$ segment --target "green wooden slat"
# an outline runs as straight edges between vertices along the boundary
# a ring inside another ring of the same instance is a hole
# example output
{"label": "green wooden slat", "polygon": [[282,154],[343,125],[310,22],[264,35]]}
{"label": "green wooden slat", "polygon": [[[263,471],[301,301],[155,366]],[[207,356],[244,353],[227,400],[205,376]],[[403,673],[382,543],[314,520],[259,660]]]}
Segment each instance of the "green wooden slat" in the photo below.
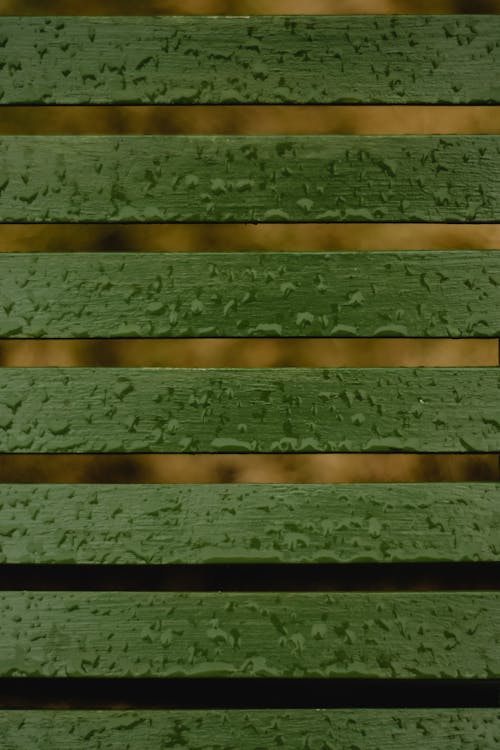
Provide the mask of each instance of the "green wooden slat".
{"label": "green wooden slat", "polygon": [[349,369],[345,368],[207,369],[163,368],[0,368],[0,453],[75,453],[182,452],[233,453],[413,452],[500,452],[500,370],[496,368],[393,368]]}
{"label": "green wooden slat", "polygon": [[495,709],[372,709],[353,710],[338,709],[330,710],[129,711],[29,711],[13,710],[0,712],[0,729],[4,750],[50,750],[63,747],[67,750],[140,750],[160,750],[177,747],[187,750],[208,750],[214,748],[250,750],[283,746],[289,750],[334,750],[377,750],[445,750],[496,750],[500,741],[500,711]]}
{"label": "green wooden slat", "polygon": [[416,222],[500,222],[500,136],[5,136],[0,139],[0,222],[331,222],[353,221]]}
{"label": "green wooden slat", "polygon": [[1,104],[22,103],[216,103],[491,103],[500,102],[498,71],[500,64],[500,19],[496,15],[440,16],[363,16],[222,17],[42,18],[0,18],[0,64],[3,70],[0,92]]}
{"label": "green wooden slat", "polygon": [[500,593],[330,593],[326,594],[233,593],[61,592],[1,592],[0,676],[145,677],[222,677],[423,678],[500,678]]}
{"label": "green wooden slat", "polygon": [[0,485],[0,562],[38,564],[201,564],[223,562],[261,563],[324,563],[448,561],[500,561],[500,526],[499,501],[500,485],[483,483],[461,484],[417,484],[249,485]]}
{"label": "green wooden slat", "polygon": [[87,337],[276,336],[407,336],[500,337],[500,251],[454,252],[300,253],[101,253],[60,253],[0,254],[0,336],[15,338]]}

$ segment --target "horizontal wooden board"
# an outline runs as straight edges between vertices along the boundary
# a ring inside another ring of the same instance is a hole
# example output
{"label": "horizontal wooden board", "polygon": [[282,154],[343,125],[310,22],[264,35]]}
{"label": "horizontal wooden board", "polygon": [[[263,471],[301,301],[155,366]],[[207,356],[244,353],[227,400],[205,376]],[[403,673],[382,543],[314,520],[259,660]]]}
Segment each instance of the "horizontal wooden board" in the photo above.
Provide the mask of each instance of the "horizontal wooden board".
{"label": "horizontal wooden board", "polygon": [[0,64],[3,69],[0,102],[5,104],[48,103],[56,104],[119,103],[152,104],[195,103],[500,103],[500,87],[496,73],[500,65],[500,19],[496,16],[367,16],[217,17],[2,18],[0,24]]}
{"label": "horizontal wooden board", "polygon": [[7,222],[425,222],[500,222],[500,136],[146,136],[4,136],[0,138],[0,221]]}
{"label": "horizontal wooden board", "polygon": [[500,337],[500,251],[436,252],[244,253],[219,252],[215,253],[58,253],[0,254],[0,336],[12,338],[162,337],[219,336],[243,337],[296,336],[389,336]]}
{"label": "horizontal wooden board", "polygon": [[156,750],[177,746],[190,750],[206,750],[210,748],[240,748],[246,750],[283,746],[289,750],[316,750],[320,748],[340,750],[374,750],[382,747],[386,750],[466,750],[473,748],[496,750],[500,737],[500,711],[495,709],[380,709],[344,710],[325,710],[135,711],[0,711],[0,728],[4,750],[18,750],[22,747],[32,750],[50,750],[63,747],[67,750],[117,750],[146,748]]}
{"label": "horizontal wooden board", "polygon": [[496,368],[386,368],[355,369],[341,368],[203,369],[171,368],[0,368],[0,453],[127,453],[131,452],[206,453],[440,452],[500,452],[500,370]]}
{"label": "horizontal wooden board", "polygon": [[333,594],[235,593],[63,592],[26,592],[0,592],[2,617],[0,647],[0,676],[79,677],[212,677],[429,678],[500,678],[500,593],[337,593]]}
{"label": "horizontal wooden board", "polygon": [[322,563],[452,561],[500,561],[500,485],[493,483],[428,483],[420,484],[320,484],[110,485],[0,485],[0,561],[5,563],[68,564],[198,564],[228,562],[251,563]]}

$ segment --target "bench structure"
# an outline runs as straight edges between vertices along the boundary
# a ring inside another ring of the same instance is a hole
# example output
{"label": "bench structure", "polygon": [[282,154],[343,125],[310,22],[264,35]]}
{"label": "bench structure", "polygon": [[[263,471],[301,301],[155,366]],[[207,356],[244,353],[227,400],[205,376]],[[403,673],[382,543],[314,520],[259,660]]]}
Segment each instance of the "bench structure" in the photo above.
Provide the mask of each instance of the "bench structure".
{"label": "bench structure", "polygon": [[[0,591],[0,678],[108,679],[110,704],[114,702],[114,679],[181,678],[199,686],[208,678],[250,681],[256,689],[267,680],[323,680],[326,692],[331,681],[441,681],[442,685],[500,680],[500,593],[496,591],[25,591]],[[500,103],[500,16],[0,18],[0,105],[33,104]],[[6,223],[109,222],[498,222],[500,218],[500,136],[83,136],[6,136],[0,138],[0,219]],[[500,371],[495,368],[408,368],[166,369],[158,368],[4,368],[0,370],[0,451],[4,454],[153,453],[500,453]],[[500,255],[494,251],[338,253],[231,253],[218,253],[44,253],[0,254],[0,336],[4,338],[225,337],[500,337]],[[497,483],[428,483],[412,484],[306,484],[132,485],[5,484],[0,486],[0,556],[4,565],[247,565],[257,580],[262,564],[498,563],[500,559],[500,495]],[[242,748],[344,749],[493,750],[500,742],[500,710],[493,707],[422,708],[117,711],[0,710],[1,746],[7,750],[63,748]]]}

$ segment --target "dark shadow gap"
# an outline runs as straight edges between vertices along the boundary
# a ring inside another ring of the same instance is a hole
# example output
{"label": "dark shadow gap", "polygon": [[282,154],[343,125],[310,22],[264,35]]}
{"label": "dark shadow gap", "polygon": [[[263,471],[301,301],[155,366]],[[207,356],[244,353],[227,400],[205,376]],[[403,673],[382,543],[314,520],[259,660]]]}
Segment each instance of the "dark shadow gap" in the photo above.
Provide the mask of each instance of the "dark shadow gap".
{"label": "dark shadow gap", "polygon": [[499,704],[500,680],[448,680],[284,679],[141,679],[7,678],[0,680],[0,708],[15,709],[240,709],[343,708],[496,708]]}
{"label": "dark shadow gap", "polygon": [[199,565],[4,565],[0,566],[0,590],[140,591],[245,592],[324,592],[368,591],[389,592],[422,591],[500,591],[500,562],[446,563],[371,563],[279,564],[265,563],[252,564],[230,563]]}

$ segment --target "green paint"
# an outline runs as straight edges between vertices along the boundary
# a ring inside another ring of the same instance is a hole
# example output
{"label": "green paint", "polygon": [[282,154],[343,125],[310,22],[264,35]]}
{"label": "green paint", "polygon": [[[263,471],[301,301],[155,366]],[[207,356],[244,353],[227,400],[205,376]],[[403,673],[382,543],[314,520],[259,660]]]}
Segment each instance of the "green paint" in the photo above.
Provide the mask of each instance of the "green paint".
{"label": "green paint", "polygon": [[235,337],[306,336],[409,336],[500,337],[500,251],[433,252],[277,253],[60,253],[0,254],[0,336],[13,338],[172,337],[231,336]]}
{"label": "green paint", "polygon": [[0,711],[0,731],[4,750],[50,750],[63,747],[67,750],[139,750],[163,750],[174,747],[185,750],[211,750],[217,748],[252,750],[282,746],[290,750],[333,748],[337,750],[375,750],[380,747],[386,750],[455,750],[496,750],[500,739],[500,711],[493,709],[436,709],[286,710],[262,710],[198,711]]}
{"label": "green paint", "polygon": [[237,593],[57,592],[8,592],[0,592],[2,635],[0,643],[0,676],[147,677],[219,677],[422,678],[500,678],[500,593],[337,593],[333,594]]}
{"label": "green paint", "polygon": [[0,138],[0,220],[4,222],[234,222],[500,222],[500,136],[209,136],[5,136]]}
{"label": "green paint", "polygon": [[0,371],[0,453],[127,453],[131,452],[214,453],[431,452],[500,452],[500,370],[496,368],[381,368],[359,369],[331,368],[215,369],[153,368],[4,368]]}
{"label": "green paint", "polygon": [[44,17],[0,18],[0,63],[4,69],[0,92],[0,103],[72,104],[101,103],[173,104],[178,103],[414,103],[499,103],[500,19],[494,15],[400,16],[359,16],[223,17],[98,17],[94,18]]}
{"label": "green paint", "polygon": [[[0,18],[0,103],[499,103],[500,17],[467,16]],[[0,138],[0,222],[499,222],[500,136],[9,136]],[[142,677],[500,678],[500,593],[260,593],[26,592],[1,592],[0,676]],[[500,452],[500,374],[493,368],[223,370],[25,368],[0,370],[0,451],[13,453],[240,452]],[[497,253],[420,253],[140,255],[0,255],[0,336],[16,338],[214,336],[500,336]],[[116,563],[488,561],[500,560],[497,484],[408,485],[0,485],[0,556],[7,563]],[[498,747],[500,714],[492,710],[414,711],[0,712],[0,732],[5,749],[162,748],[257,747],[442,750]]]}
{"label": "green paint", "polygon": [[342,484],[124,485],[0,485],[0,555],[3,563],[56,564],[201,564],[221,562],[260,563],[320,563],[452,561],[500,561],[499,484],[426,483],[422,484]]}

